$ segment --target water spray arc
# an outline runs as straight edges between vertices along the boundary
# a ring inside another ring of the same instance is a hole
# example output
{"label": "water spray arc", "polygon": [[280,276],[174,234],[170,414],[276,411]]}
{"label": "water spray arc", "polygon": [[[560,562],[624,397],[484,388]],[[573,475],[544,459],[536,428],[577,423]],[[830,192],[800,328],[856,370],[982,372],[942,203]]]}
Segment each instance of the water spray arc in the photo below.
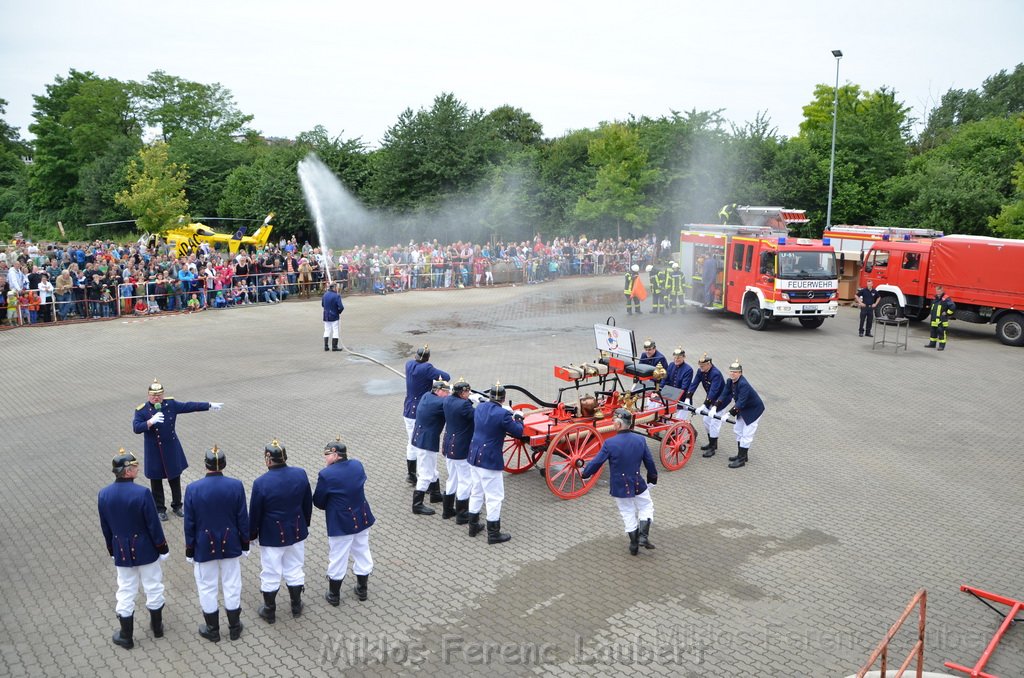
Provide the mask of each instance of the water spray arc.
{"label": "water spray arc", "polygon": [[[314,221],[321,247],[322,267],[326,273],[328,284],[332,283],[328,254],[327,221],[322,188],[328,179],[336,183],[336,193],[343,195],[344,191],[337,179],[330,171],[313,153],[298,163],[298,174],[306,202]],[[383,367],[404,378],[404,374],[374,358],[351,350],[344,343],[339,334],[339,343],[344,350],[352,355],[366,359]],[[334,205],[335,209],[329,211],[340,212],[345,205]]]}

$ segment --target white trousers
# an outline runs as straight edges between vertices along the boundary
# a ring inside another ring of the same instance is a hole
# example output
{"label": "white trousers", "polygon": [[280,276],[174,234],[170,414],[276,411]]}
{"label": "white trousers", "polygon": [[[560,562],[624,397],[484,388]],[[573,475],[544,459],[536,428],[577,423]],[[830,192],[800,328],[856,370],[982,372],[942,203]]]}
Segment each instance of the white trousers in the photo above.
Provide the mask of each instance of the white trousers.
{"label": "white trousers", "polygon": [[280,587],[280,582],[283,577],[287,586],[299,586],[304,585],[304,540],[291,545],[279,547],[260,546],[260,555],[262,568],[261,575],[261,591],[266,592],[277,591]]}
{"label": "white trousers", "polygon": [[352,572],[357,575],[367,575],[371,573],[373,568],[373,562],[369,547],[369,537],[370,527],[353,535],[333,536],[328,538],[329,546],[329,561],[327,574],[330,579],[337,580],[343,579],[347,571],[350,558],[353,562]]}
{"label": "white trousers", "polygon": [[162,568],[159,560],[146,565],[133,567],[116,567],[118,588],[116,595],[116,605],[115,610],[118,616],[131,616],[134,612],[136,596],[140,583],[147,598],[146,607],[152,611],[161,608],[164,604],[164,586],[162,582]]}
{"label": "white trousers", "polygon": [[469,498],[472,485],[471,467],[466,459],[451,459],[446,457],[445,460],[447,471],[447,480],[445,490],[445,494],[455,494],[457,500],[464,500]]}
{"label": "white trousers", "polygon": [[406,457],[407,461],[417,460],[416,450],[411,443],[415,425],[415,419],[411,418],[403,417],[407,432],[407,441],[408,439]]}
{"label": "white trousers", "polygon": [[649,488],[642,493],[633,497],[620,498],[614,497],[623,521],[626,534],[638,528],[638,521],[653,519],[654,507]]}
{"label": "white trousers", "polygon": [[437,468],[437,460],[438,452],[425,450],[413,447],[416,452],[417,468],[417,482],[415,488],[418,492],[427,490],[429,484],[439,479]]}
{"label": "white trousers", "polygon": [[323,321],[324,327],[324,338],[339,339],[339,334],[340,320],[336,320],[334,321]]}
{"label": "white trousers", "polygon": [[722,420],[705,415],[703,418],[703,422],[710,438],[718,438],[719,436]]}
{"label": "white trousers", "polygon": [[501,508],[504,497],[503,471],[486,469],[471,465],[470,469],[472,482],[468,509],[470,513],[479,513],[485,501],[487,506],[486,521],[496,521],[500,519]]}
{"label": "white trousers", "polygon": [[218,581],[223,591],[224,606],[226,610],[232,610],[240,608],[241,583],[240,562],[240,557],[194,563],[194,574],[198,592],[200,605],[204,613],[218,612]]}
{"label": "white trousers", "polygon": [[759,424],[760,418],[750,423],[745,422],[741,415],[737,417],[734,429],[737,441],[740,447],[746,448],[750,447]]}

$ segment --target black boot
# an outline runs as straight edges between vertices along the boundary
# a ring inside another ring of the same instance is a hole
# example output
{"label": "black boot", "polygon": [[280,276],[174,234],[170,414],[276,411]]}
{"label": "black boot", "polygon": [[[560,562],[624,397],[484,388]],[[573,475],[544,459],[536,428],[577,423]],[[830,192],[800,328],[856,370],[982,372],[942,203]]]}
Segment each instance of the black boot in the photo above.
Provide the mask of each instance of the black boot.
{"label": "black boot", "polygon": [[506,542],[511,539],[511,535],[508,533],[502,533],[500,530],[500,520],[494,521],[487,521],[488,544],[496,544]]}
{"label": "black boot", "polygon": [[934,348],[936,347],[936,343],[933,341],[931,341],[927,344],[923,346],[926,348]]}
{"label": "black boot", "polygon": [[150,610],[151,625],[151,629],[155,638],[161,638],[164,634],[164,630],[162,620],[162,611],[164,606],[163,605],[159,608],[154,610]]}
{"label": "black boot", "polygon": [[325,593],[325,600],[333,606],[338,606],[340,603],[340,591],[343,580],[342,578],[337,580],[329,578],[329,589],[327,593]]}
{"label": "black boot", "polygon": [[132,649],[134,646],[133,636],[134,618],[133,614],[128,616],[117,616],[120,623],[120,628],[112,637],[113,643],[126,649]]}
{"label": "black boot", "polygon": [[415,485],[417,481],[416,474],[417,476],[417,462],[414,458],[413,460],[407,460],[407,483]]}
{"label": "black boot", "polygon": [[219,623],[219,610],[212,613],[203,613],[205,624],[199,626],[199,634],[204,638],[213,642],[220,642]]}
{"label": "black boot", "polygon": [[742,449],[741,444],[738,440],[737,443],[737,447],[738,451],[737,455],[729,456],[728,461],[732,462],[736,461],[740,458]]}
{"label": "black boot", "polygon": [[325,336],[323,340],[324,342],[324,351],[329,351],[329,339]]}
{"label": "black boot", "polygon": [[450,519],[456,515],[456,511],[454,507],[455,499],[455,494],[445,494],[443,496],[442,507],[443,505],[442,518],[445,519]]}
{"label": "black boot", "polygon": [[435,480],[429,484],[428,489],[430,495],[429,499],[430,503],[441,503],[444,496],[440,489],[439,480]]}
{"label": "black boot", "polygon": [[712,449],[715,445],[715,440],[709,436],[709,440],[707,444],[700,447],[701,451],[706,451]]}
{"label": "black boot", "polygon": [[424,501],[425,491],[413,491],[412,513],[419,515],[435,515],[435,510],[428,506],[424,506]]}
{"label": "black boot", "polygon": [[274,624],[276,620],[276,598],[278,590],[267,592],[263,592],[264,605],[258,609],[258,616],[262,618],[269,624]]}
{"label": "black boot", "polygon": [[468,533],[470,537],[474,537],[484,530],[479,520],[480,516],[479,512],[475,513],[471,513],[467,512],[468,520]]}
{"label": "black boot", "polygon": [[291,601],[291,610],[293,618],[301,616],[304,607],[301,598],[304,589],[304,585],[290,586],[289,584],[288,589]]}
{"label": "black boot", "polygon": [[627,533],[630,540],[629,549],[629,553],[635,557],[638,553],[639,544],[638,542],[639,534],[639,530],[637,529]]}
{"label": "black boot", "polygon": [[226,610],[226,615],[228,619],[229,627],[229,637],[231,641],[239,639],[243,629],[243,625],[240,619],[240,607],[233,610]]}
{"label": "black boot", "polygon": [[356,575],[357,583],[356,587],[354,589],[356,596],[359,601],[366,601],[368,596],[368,579],[369,575]]}
{"label": "black boot", "polygon": [[739,468],[744,467],[748,460],[747,455],[749,448],[739,447],[739,458],[729,464],[729,468]]}
{"label": "black boot", "polygon": [[706,458],[709,458],[714,456],[717,450],[718,438],[709,438],[709,444],[707,448],[701,448],[706,450],[702,456]]}
{"label": "black boot", "polygon": [[339,344],[339,339],[332,339],[332,351],[340,351]]}
{"label": "black boot", "polygon": [[649,541],[649,533],[652,522],[651,518],[646,520],[640,521],[638,529],[639,535],[638,544],[646,549],[655,549],[655,545]]}
{"label": "black boot", "polygon": [[455,504],[456,512],[455,521],[457,525],[464,525],[469,522],[468,509],[469,499],[461,500],[456,499]]}

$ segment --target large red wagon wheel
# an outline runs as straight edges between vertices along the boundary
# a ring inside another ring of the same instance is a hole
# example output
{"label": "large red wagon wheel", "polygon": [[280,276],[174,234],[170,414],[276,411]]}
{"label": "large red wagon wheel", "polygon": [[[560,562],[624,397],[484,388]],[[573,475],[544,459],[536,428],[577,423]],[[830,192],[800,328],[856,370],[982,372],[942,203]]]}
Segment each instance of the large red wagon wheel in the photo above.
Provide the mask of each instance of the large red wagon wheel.
{"label": "large red wagon wheel", "polygon": [[[521,474],[533,467],[542,453],[534,451],[531,447],[520,439],[506,436],[503,447],[504,470],[511,474]],[[530,403],[518,403],[511,408],[516,411],[522,411],[537,410],[536,406]]]}
{"label": "large red wagon wheel", "polygon": [[660,456],[664,467],[670,471],[679,470],[687,463],[692,455],[696,439],[696,431],[690,422],[685,420],[674,423],[663,435],[660,447]]}
{"label": "large red wagon wheel", "polygon": [[581,423],[574,423],[562,430],[552,441],[548,447],[544,462],[546,482],[553,493],[561,499],[573,499],[587,493],[594,485],[601,474],[601,470],[585,480],[581,477],[582,467],[595,456],[601,448],[602,440],[593,426]]}

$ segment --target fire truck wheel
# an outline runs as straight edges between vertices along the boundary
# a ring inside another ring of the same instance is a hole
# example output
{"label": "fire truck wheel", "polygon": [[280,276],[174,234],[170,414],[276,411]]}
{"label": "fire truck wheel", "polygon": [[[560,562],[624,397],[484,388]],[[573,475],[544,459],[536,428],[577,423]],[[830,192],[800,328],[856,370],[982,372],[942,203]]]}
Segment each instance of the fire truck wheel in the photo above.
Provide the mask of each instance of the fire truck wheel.
{"label": "fire truck wheel", "polygon": [[824,317],[804,317],[799,319],[800,324],[807,329],[814,329],[818,328],[822,325],[824,321]]}
{"label": "fire truck wheel", "polygon": [[1001,317],[997,323],[997,336],[1002,343],[1013,346],[1024,346],[1024,315],[1016,313],[1010,313]]}
{"label": "fire truck wheel", "polygon": [[889,294],[885,294],[881,299],[876,309],[876,317],[879,318],[893,320],[900,316],[900,306],[896,296]]}
{"label": "fire truck wheel", "polygon": [[744,314],[744,319],[748,327],[753,330],[758,331],[765,329],[768,321],[768,317],[760,307],[756,301],[748,302]]}

